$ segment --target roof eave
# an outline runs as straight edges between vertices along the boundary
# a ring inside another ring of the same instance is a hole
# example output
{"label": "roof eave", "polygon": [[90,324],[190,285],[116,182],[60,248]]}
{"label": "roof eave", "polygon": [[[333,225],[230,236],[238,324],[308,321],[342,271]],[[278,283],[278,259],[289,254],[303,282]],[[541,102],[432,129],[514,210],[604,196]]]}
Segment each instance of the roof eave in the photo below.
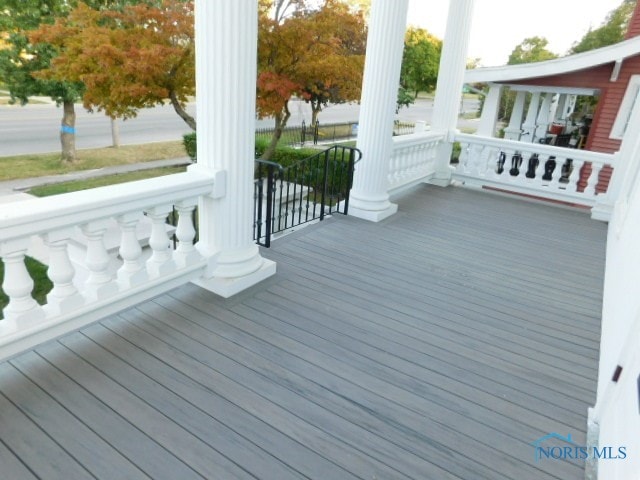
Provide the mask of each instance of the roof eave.
{"label": "roof eave", "polygon": [[577,71],[617,61],[640,54],[640,37],[635,37],[613,45],[582,53],[559,58],[542,62],[514,65],[510,65],[472,69],[465,72],[465,83],[492,82],[505,82],[556,75]]}

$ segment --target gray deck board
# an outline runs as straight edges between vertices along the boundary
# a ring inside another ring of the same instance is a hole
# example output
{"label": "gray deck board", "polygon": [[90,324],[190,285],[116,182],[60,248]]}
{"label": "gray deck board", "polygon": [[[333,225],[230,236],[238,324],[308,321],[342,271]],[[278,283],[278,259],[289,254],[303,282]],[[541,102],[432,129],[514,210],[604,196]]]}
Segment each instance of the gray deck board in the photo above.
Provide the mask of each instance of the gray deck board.
{"label": "gray deck board", "polygon": [[37,478],[272,479],[404,479],[567,480],[583,478],[583,465],[560,461],[535,462],[531,443],[549,432],[570,433],[577,442],[585,442],[587,409],[595,400],[606,226],[577,211],[455,188],[419,187],[397,198],[400,212],[377,225],[350,217],[332,218],[276,241],[262,254],[278,263],[278,275],[226,301],[190,284],[0,363],[0,474],[17,480]]}

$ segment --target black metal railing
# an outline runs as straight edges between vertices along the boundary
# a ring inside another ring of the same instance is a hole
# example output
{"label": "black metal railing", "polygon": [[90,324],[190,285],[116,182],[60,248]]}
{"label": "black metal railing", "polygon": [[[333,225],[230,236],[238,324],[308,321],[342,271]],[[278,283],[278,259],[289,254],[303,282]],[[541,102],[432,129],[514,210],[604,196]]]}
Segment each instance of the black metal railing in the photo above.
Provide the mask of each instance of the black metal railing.
{"label": "black metal railing", "polygon": [[347,214],[349,205],[349,192],[352,186],[354,165],[361,157],[361,152],[356,148],[341,146],[335,146],[286,167],[270,161],[256,160],[254,191],[255,196],[254,211],[254,238],[259,245],[270,247],[272,235],[315,220],[323,220],[325,216],[336,213]]}
{"label": "black metal railing", "polygon": [[[299,126],[288,126],[283,129],[278,143],[281,145],[296,146],[327,144],[355,139],[358,132],[358,122],[354,121],[338,123],[330,123],[324,124],[320,122],[307,124],[304,120]],[[415,131],[415,124],[411,122],[394,121],[393,136],[410,134]],[[274,132],[274,128],[258,128],[256,131],[256,139],[260,141],[269,141]]]}

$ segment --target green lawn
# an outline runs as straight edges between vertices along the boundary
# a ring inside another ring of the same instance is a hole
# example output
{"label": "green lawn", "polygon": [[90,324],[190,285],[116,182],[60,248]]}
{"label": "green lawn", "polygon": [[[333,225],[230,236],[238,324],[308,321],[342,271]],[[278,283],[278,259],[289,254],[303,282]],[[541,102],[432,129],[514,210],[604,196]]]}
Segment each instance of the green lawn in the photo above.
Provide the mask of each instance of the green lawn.
{"label": "green lawn", "polygon": [[83,180],[77,180],[57,184],[45,185],[32,188],[27,193],[31,194],[38,197],[43,197],[72,192],[93,188],[128,182],[161,176],[184,172],[186,169],[185,165],[180,167],[170,167],[150,169],[99,177]]}
{"label": "green lawn", "polygon": [[23,155],[17,156],[0,157],[0,181],[60,174],[83,170],[94,169],[110,166],[184,157],[186,153],[182,141],[174,141],[170,142],[160,142],[147,144],[122,146],[118,148],[107,148],[78,150],[78,162],[71,164],[62,164],[59,153]]}

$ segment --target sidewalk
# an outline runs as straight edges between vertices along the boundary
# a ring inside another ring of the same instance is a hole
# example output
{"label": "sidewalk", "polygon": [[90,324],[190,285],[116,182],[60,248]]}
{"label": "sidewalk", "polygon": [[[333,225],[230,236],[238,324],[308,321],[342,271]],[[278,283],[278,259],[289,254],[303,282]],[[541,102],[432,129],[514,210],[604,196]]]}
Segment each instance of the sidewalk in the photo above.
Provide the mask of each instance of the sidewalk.
{"label": "sidewalk", "polygon": [[188,165],[192,163],[188,157],[181,157],[181,158],[152,161],[139,163],[106,167],[98,169],[78,171],[66,174],[46,176],[12,180],[0,182],[0,204],[20,201],[34,197],[24,192],[36,186],[53,184],[99,177],[148,169],[173,166]]}

